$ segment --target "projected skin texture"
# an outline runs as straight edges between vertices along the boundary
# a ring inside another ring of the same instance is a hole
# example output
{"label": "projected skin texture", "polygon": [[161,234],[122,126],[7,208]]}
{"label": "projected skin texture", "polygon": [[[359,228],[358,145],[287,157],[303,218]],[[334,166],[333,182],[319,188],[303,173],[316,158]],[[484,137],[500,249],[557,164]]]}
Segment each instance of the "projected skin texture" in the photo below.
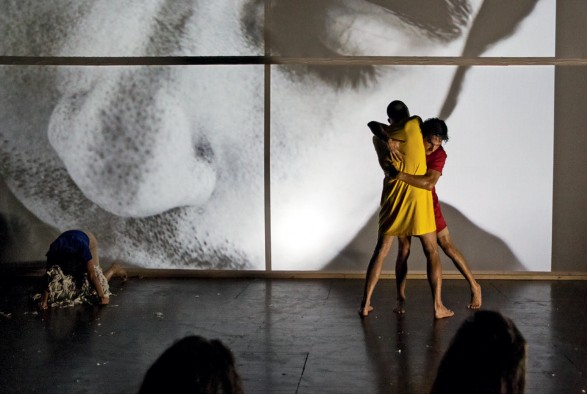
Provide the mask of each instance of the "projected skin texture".
{"label": "projected skin texture", "polygon": [[[0,100],[1,169],[5,182],[17,198],[41,220],[61,230],[76,227],[89,228],[100,237],[103,255],[145,267],[264,269],[263,66],[97,67],[0,66],[2,93]],[[373,119],[384,121],[384,109],[391,97],[403,99],[415,113],[424,117],[453,112],[466,71],[455,67],[369,66],[338,67],[290,65],[271,67],[271,216],[272,264],[274,269],[321,269],[350,242],[376,210],[382,181],[365,123]],[[260,1],[59,1],[50,3],[32,0],[17,2],[2,1],[0,50],[3,55],[52,56],[172,56],[263,55],[264,2]],[[483,10],[482,1],[419,2],[387,1],[273,1],[270,18],[271,51],[273,55],[318,57],[348,55],[423,56],[478,56],[495,42],[514,33],[519,23],[534,12],[534,1],[522,1],[508,27],[479,43],[469,40],[476,16]],[[459,139],[452,118],[447,118],[454,140]]]}

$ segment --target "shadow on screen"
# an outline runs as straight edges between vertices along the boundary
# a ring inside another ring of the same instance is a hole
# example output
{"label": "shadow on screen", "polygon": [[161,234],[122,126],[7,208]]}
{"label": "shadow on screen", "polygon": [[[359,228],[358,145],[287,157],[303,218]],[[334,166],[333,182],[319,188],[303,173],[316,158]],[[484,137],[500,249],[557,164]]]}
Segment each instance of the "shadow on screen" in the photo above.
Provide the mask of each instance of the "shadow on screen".
{"label": "shadow on screen", "polygon": [[[526,269],[506,244],[496,236],[487,232],[472,222],[453,206],[441,202],[441,207],[454,243],[464,255],[473,271],[522,271]],[[324,267],[322,271],[333,272],[363,272],[367,266],[376,242],[377,234],[378,213],[376,213],[359,232],[355,238],[333,259]],[[409,261],[409,272],[425,272],[426,262],[419,239],[413,238]],[[394,239],[394,245],[384,264],[384,270],[393,272],[397,250],[397,241]],[[443,269],[449,272],[456,269],[450,260],[440,251]]]}

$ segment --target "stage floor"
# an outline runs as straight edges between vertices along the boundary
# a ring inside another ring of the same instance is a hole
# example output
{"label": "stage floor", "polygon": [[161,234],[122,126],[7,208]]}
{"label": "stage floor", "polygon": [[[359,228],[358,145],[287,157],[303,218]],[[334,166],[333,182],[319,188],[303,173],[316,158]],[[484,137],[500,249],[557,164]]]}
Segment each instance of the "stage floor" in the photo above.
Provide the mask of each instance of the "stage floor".
{"label": "stage floor", "polygon": [[[427,393],[432,383],[438,363],[458,327],[471,313],[466,308],[469,296],[465,280],[443,280],[443,297],[445,304],[456,312],[455,317],[434,322],[430,292],[426,280],[412,279],[407,282],[407,314],[400,318],[391,312],[395,302],[394,280],[381,280],[372,301],[375,309],[367,319],[360,319],[357,313],[364,281],[353,279],[183,279],[131,278],[124,284],[115,278],[112,283],[114,294],[108,307],[78,307],[53,310],[43,315],[37,314],[26,298],[33,285],[32,278],[1,278],[0,307],[0,393],[136,393],[149,366],[174,341],[191,334],[220,339],[233,350],[246,393]],[[528,342],[526,393],[585,393],[587,389],[587,315],[585,304],[587,297],[587,281],[564,281],[480,280],[483,290],[483,309],[496,310],[513,319]]]}

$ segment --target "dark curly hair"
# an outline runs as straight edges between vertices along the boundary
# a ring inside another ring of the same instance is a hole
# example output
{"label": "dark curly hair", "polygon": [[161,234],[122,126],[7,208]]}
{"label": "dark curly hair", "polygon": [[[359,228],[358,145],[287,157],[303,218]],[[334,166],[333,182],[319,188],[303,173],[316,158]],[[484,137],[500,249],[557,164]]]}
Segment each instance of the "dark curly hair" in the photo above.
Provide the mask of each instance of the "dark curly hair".
{"label": "dark curly hair", "polygon": [[424,138],[435,136],[439,136],[443,141],[448,141],[449,137],[448,136],[448,129],[446,123],[442,120],[438,118],[429,118],[423,122],[422,127],[422,133]]}

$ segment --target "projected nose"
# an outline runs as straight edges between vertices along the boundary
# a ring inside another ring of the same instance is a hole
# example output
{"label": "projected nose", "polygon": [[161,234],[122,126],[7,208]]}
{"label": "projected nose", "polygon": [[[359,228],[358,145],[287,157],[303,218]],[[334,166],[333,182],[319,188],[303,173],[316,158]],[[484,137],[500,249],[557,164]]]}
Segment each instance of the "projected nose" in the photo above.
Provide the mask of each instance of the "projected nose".
{"label": "projected nose", "polygon": [[142,217],[154,215],[179,206],[197,206],[207,202],[216,184],[215,157],[213,148],[201,131],[195,132],[187,117],[184,109],[164,83],[164,78],[149,70],[137,72],[122,71],[116,79],[107,74],[88,83],[71,84],[87,88],[72,92],[66,88],[52,115],[49,127],[49,138],[51,144],[63,162],[73,180],[87,197],[104,209],[117,215],[128,217]]}

